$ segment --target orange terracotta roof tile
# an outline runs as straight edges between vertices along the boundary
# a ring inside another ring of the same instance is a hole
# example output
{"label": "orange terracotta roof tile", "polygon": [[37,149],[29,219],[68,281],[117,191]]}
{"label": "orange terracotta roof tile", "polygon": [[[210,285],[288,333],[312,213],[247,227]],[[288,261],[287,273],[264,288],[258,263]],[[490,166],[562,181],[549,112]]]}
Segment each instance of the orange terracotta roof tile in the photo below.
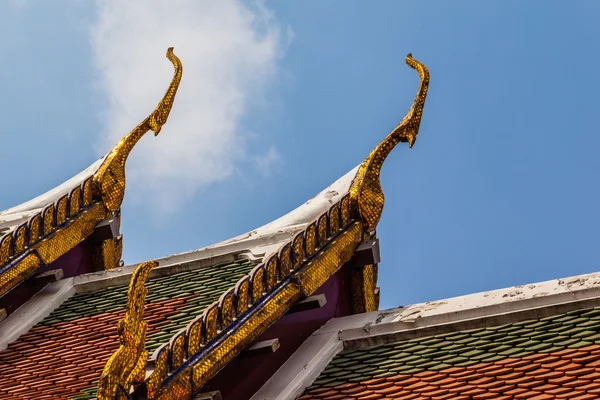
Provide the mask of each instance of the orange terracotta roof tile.
{"label": "orange terracotta roof tile", "polygon": [[598,396],[593,394],[589,394],[589,393],[587,394],[583,394],[579,396],[571,398],[573,399],[571,400],[593,400],[598,398]]}
{"label": "orange terracotta roof tile", "polygon": [[[123,318],[127,289],[127,285],[100,290],[94,293],[77,294],[65,302],[40,323],[0,353],[0,398],[31,399],[49,398],[56,399],[70,398],[74,396],[78,399],[95,398],[96,383],[107,360],[119,346],[117,323]],[[213,290],[211,285],[233,285],[255,265],[251,262],[239,261],[149,280],[146,285],[149,291],[145,311],[147,328],[147,347],[150,352],[169,339],[173,334],[202,312],[202,307],[218,299],[222,292]]]}
{"label": "orange terracotta roof tile", "polygon": [[543,394],[539,394],[534,397],[531,398],[531,400],[551,400],[555,398],[553,395],[542,393]]}
{"label": "orange terracotta roof tile", "polygon": [[574,398],[585,394],[585,392],[581,391],[576,391],[570,390],[572,391],[567,392],[557,395],[556,396],[557,399],[567,399],[571,400]]}

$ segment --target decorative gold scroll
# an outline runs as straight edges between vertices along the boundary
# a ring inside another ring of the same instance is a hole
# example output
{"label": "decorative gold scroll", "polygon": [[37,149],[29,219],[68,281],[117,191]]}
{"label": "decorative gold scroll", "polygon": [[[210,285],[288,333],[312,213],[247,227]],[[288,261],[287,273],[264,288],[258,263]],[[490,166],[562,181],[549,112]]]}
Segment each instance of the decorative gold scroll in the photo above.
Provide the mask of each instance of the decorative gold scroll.
{"label": "decorative gold scroll", "polygon": [[359,216],[365,227],[365,235],[372,235],[382,213],[384,202],[384,196],[380,181],[380,170],[387,156],[399,142],[407,142],[411,148],[415,143],[419,128],[429,83],[429,73],[427,68],[421,63],[412,58],[411,53],[406,56],[406,63],[418,72],[420,77],[420,84],[414,101],[407,114],[397,126],[368,156],[360,166],[351,186],[350,191],[353,209],[357,211]]}
{"label": "decorative gold scroll", "polygon": [[98,384],[98,399],[125,399],[132,385],[143,381],[145,377],[145,371],[148,354],[145,348],[145,341],[147,324],[143,319],[144,306],[147,293],[145,282],[150,272],[158,263],[153,260],[139,265],[134,272],[130,281],[127,298],[127,306],[124,319],[120,321],[118,327],[120,346],[110,358],[104,368]]}
{"label": "decorative gold scroll", "polygon": [[166,56],[173,64],[175,72],[170,85],[161,101],[153,112],[116,145],[116,146],[108,155],[94,176],[94,193],[100,195],[104,204],[109,211],[114,211],[118,210],[123,200],[125,187],[125,164],[128,156],[135,145],[147,131],[152,130],[155,136],[158,135],[163,125],[167,121],[182,75],[182,65],[179,59],[173,52],[173,47],[168,49]]}

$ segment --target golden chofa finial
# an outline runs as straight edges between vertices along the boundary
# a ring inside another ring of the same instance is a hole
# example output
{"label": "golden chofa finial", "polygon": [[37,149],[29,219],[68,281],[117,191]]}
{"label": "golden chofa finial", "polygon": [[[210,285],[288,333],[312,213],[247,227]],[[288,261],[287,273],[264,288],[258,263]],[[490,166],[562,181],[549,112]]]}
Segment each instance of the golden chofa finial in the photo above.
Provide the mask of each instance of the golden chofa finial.
{"label": "golden chofa finial", "polygon": [[408,54],[405,61],[409,66],[417,71],[420,77],[420,82],[416,97],[407,114],[391,133],[373,150],[360,166],[356,176],[351,186],[350,191],[353,208],[358,212],[358,216],[365,226],[366,235],[372,234],[378,222],[382,212],[384,203],[384,196],[380,181],[380,170],[387,156],[399,142],[408,142],[410,149],[414,145],[418,132],[429,84],[429,73],[427,67],[418,61],[412,58],[412,54]]}
{"label": "golden chofa finial", "polygon": [[180,60],[173,52],[172,47],[167,50],[166,56],[173,64],[175,71],[170,85],[162,99],[154,111],[117,144],[114,149],[110,152],[94,176],[94,195],[100,197],[103,203],[109,211],[114,211],[118,210],[123,200],[125,187],[125,164],[128,156],[134,146],[147,131],[152,130],[156,136],[166,122],[173,105],[174,100],[182,75],[182,65]]}

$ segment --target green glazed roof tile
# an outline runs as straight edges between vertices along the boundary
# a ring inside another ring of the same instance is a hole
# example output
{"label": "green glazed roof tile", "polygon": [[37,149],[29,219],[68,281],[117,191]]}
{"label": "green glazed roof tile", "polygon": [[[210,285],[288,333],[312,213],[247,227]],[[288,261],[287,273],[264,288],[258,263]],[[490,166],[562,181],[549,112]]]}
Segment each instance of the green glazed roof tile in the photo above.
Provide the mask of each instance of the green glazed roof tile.
{"label": "green glazed roof tile", "polygon": [[[536,320],[530,320],[506,325],[438,335],[396,342],[369,348],[346,350],[337,355],[322,373],[319,379],[338,384],[350,382],[360,382],[375,378],[404,374],[408,375],[424,371],[438,371],[452,367],[466,367],[482,363],[491,363],[509,358],[520,358],[535,354],[556,352],[568,348],[584,347],[600,341],[600,307],[566,314],[556,315]],[[312,385],[316,387],[331,387],[326,383]],[[592,321],[589,317],[598,317],[598,321]]]}
{"label": "green glazed roof tile", "polygon": [[593,342],[587,341],[582,340],[567,347],[573,348],[577,348],[584,347],[594,344]]}
{"label": "green glazed roof tile", "polygon": [[600,317],[600,308],[596,308],[594,309],[593,309],[584,313],[580,314],[583,317],[591,318],[592,317]]}
{"label": "green glazed roof tile", "polygon": [[[232,288],[239,279],[248,273],[256,264],[249,261],[238,261],[231,263],[224,263],[191,271],[182,272],[168,276],[147,279],[146,286],[149,291],[146,300],[147,307],[155,303],[170,301],[182,298],[188,299],[180,304],[171,307],[172,314],[160,326],[158,330],[147,334],[147,349],[151,353],[161,344],[166,342],[176,333],[187,325],[192,319],[201,314],[206,307],[218,299],[225,290]],[[128,285],[105,288],[92,293],[76,294],[67,300],[37,325],[50,325],[113,312],[123,311],[126,304]]]}

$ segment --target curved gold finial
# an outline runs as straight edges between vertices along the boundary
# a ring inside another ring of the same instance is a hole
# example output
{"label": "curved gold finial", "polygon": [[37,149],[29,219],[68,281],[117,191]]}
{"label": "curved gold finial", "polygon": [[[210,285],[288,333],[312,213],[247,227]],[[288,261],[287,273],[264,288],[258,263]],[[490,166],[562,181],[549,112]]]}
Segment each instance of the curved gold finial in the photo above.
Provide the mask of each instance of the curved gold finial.
{"label": "curved gold finial", "polygon": [[166,56],[173,64],[175,72],[170,85],[162,99],[154,111],[115,146],[115,147],[108,155],[94,176],[94,190],[95,194],[101,197],[103,203],[109,211],[116,211],[120,206],[124,197],[125,183],[125,164],[128,156],[134,146],[147,131],[152,130],[156,136],[166,122],[172,107],[174,100],[182,75],[182,65],[180,60],[173,52],[173,47],[168,49]]}
{"label": "curved gold finial", "polygon": [[429,73],[426,66],[412,58],[412,54],[407,54],[406,63],[418,72],[420,77],[420,82],[416,97],[407,114],[397,126],[369,155],[360,166],[356,176],[353,181],[350,189],[351,199],[354,210],[358,211],[359,216],[365,226],[365,232],[369,235],[375,228],[380,218],[384,203],[384,197],[380,182],[380,170],[387,156],[399,142],[407,142],[411,148],[416,141],[429,84]]}
{"label": "curved gold finial", "polygon": [[145,341],[147,324],[143,319],[144,306],[147,293],[145,282],[150,272],[158,263],[154,261],[139,264],[131,278],[128,291],[127,306],[124,318],[119,322],[118,327],[120,346],[106,363],[98,384],[98,399],[113,399],[128,398],[122,394],[128,394],[132,384],[144,381],[148,353],[145,347]]}

